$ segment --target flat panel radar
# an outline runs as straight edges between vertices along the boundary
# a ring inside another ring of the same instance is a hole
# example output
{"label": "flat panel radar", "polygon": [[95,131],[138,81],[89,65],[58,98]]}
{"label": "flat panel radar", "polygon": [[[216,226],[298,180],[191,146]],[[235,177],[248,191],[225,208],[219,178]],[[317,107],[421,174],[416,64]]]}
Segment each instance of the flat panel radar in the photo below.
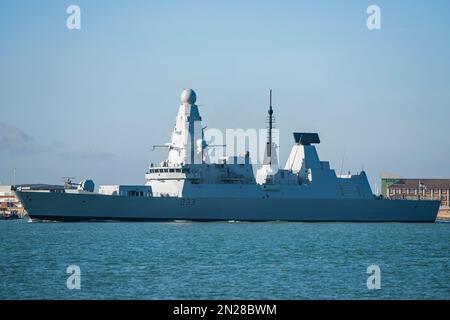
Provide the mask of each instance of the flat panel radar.
{"label": "flat panel radar", "polygon": [[319,144],[320,142],[319,136],[318,133],[310,133],[294,132],[293,135],[294,135],[295,143],[298,144],[302,145]]}

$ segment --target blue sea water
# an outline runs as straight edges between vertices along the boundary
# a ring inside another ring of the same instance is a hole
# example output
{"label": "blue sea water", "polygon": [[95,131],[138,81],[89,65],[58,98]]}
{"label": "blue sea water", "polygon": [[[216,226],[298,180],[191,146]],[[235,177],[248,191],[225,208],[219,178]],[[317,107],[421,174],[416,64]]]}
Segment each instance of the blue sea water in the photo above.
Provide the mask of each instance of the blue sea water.
{"label": "blue sea water", "polygon": [[[380,223],[299,223],[277,222],[254,223],[234,222],[200,223],[186,222],[149,223],[40,223],[18,220],[14,221],[0,221],[0,299],[450,299],[450,223],[420,224]],[[369,291],[367,284],[369,265],[378,265],[381,272],[381,289]],[[66,272],[69,265],[77,265],[80,269],[80,289],[68,289],[66,283],[69,276]]]}

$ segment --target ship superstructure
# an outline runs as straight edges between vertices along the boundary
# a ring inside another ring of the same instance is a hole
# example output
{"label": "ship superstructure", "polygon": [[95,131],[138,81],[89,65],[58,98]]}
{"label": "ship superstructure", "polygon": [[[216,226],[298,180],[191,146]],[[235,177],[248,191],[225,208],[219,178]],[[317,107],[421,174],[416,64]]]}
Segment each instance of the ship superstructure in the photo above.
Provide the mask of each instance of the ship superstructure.
{"label": "ship superstructure", "polygon": [[272,95],[270,91],[270,104],[268,112],[268,120],[269,124],[263,162],[255,177],[249,152],[246,152],[244,157],[232,156],[226,156],[222,158],[220,163],[208,163],[205,159],[208,152],[208,145],[204,139],[202,121],[196,101],[196,93],[190,89],[185,89],[181,96],[181,100],[171,141],[163,146],[168,149],[168,158],[158,165],[151,165],[146,175],[146,184],[151,186],[154,196],[173,196],[177,197],[190,196],[204,197],[209,196],[228,197],[241,196],[244,189],[247,196],[262,197],[316,197],[339,198],[374,198],[365,173],[356,174],[345,177],[337,177],[335,172],[326,161],[320,161],[315,145],[321,142],[317,133],[294,133],[294,144],[284,168],[278,168],[277,146],[272,140],[273,118]]}

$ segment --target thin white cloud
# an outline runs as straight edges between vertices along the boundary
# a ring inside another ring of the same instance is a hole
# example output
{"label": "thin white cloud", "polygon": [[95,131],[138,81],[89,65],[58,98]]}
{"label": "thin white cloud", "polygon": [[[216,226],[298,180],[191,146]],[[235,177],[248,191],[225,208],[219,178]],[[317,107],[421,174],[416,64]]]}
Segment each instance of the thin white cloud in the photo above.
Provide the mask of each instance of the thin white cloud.
{"label": "thin white cloud", "polygon": [[87,151],[69,151],[63,152],[60,154],[64,157],[69,157],[73,159],[85,160],[94,161],[101,160],[101,161],[105,160],[109,160],[117,157],[117,155],[109,152],[101,151],[96,151],[91,150]]}
{"label": "thin white cloud", "polygon": [[55,148],[44,145],[38,144],[35,140],[22,130],[12,125],[7,124],[0,122],[0,149],[3,152],[22,155],[28,155],[33,154],[51,152]]}
{"label": "thin white cloud", "polygon": [[65,150],[64,144],[58,141],[54,141],[50,145],[39,143],[32,137],[18,127],[8,124],[0,122],[0,152],[6,155],[8,154],[18,156],[26,156],[49,153],[51,152],[56,154],[65,158],[68,157],[80,160],[97,161],[115,158],[117,155],[106,151],[98,150]]}

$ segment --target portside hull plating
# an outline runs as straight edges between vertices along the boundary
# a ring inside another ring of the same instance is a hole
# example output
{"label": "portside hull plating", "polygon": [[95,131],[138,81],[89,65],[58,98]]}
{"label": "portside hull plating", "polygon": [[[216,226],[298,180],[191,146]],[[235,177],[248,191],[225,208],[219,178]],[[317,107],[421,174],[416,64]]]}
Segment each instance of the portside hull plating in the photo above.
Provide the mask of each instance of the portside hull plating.
{"label": "portside hull plating", "polygon": [[434,222],[438,213],[439,201],[386,200],[364,199],[310,199],[288,198],[188,198],[162,197],[137,197],[109,196],[98,194],[79,194],[36,192],[15,192],[24,206],[31,218],[43,220],[72,221],[107,220],[142,221],[190,220],[195,221],[213,221],[228,220],[251,221],[308,221],[312,222],[327,221],[372,222]]}

